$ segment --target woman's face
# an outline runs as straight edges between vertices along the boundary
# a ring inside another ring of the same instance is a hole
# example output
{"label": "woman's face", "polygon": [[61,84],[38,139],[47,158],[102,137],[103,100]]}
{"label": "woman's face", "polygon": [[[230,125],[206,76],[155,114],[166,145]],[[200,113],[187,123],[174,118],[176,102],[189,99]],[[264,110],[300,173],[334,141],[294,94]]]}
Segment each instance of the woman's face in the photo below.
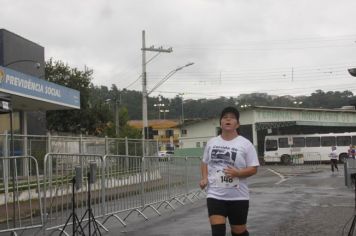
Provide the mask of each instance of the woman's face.
{"label": "woman's face", "polygon": [[222,117],[221,122],[221,127],[222,131],[232,131],[236,130],[239,126],[239,123],[236,118],[234,114],[232,113],[227,113]]}

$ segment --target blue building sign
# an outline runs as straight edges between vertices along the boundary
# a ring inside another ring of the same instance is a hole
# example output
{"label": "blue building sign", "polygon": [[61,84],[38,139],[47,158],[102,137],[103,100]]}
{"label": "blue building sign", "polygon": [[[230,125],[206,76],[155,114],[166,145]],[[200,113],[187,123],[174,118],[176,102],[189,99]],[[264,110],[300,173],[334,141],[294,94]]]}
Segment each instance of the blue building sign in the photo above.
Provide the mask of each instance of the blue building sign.
{"label": "blue building sign", "polygon": [[76,109],[80,109],[80,95],[79,91],[72,89],[35,77],[21,73],[11,69],[0,66],[0,92],[16,95],[42,101],[56,104]]}

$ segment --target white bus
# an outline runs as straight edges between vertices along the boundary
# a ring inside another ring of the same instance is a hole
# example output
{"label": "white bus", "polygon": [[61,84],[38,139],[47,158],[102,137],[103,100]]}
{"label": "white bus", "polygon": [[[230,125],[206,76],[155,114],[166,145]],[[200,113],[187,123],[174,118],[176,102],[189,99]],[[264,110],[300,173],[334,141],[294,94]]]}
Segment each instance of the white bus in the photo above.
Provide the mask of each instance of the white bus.
{"label": "white bus", "polygon": [[331,152],[331,147],[335,145],[339,160],[341,162],[348,157],[348,152],[350,145],[356,145],[356,132],[352,132],[350,133],[339,133],[317,134],[280,135],[265,136],[264,151],[264,161],[267,163],[282,163],[286,164],[292,162],[294,157],[301,158],[302,162],[315,161],[326,162],[330,161],[329,155]]}

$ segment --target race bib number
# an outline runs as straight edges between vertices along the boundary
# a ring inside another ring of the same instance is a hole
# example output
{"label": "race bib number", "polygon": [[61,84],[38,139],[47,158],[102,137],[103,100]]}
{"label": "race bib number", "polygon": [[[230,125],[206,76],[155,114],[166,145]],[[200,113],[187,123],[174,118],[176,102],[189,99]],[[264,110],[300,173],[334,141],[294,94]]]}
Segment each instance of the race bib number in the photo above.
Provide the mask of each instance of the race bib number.
{"label": "race bib number", "polygon": [[213,187],[230,188],[238,188],[239,186],[239,180],[240,179],[236,178],[227,177],[223,171],[217,171],[214,176],[213,182],[211,186]]}

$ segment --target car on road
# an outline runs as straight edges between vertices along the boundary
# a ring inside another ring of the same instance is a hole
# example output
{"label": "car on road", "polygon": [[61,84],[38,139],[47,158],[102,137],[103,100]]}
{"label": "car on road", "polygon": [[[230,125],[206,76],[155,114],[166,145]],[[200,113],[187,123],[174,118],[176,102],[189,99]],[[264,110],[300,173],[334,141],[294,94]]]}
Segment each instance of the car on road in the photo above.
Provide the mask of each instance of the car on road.
{"label": "car on road", "polygon": [[169,150],[161,150],[163,151],[158,151],[159,162],[160,161],[167,161],[169,157],[173,155],[174,153],[173,151]]}

